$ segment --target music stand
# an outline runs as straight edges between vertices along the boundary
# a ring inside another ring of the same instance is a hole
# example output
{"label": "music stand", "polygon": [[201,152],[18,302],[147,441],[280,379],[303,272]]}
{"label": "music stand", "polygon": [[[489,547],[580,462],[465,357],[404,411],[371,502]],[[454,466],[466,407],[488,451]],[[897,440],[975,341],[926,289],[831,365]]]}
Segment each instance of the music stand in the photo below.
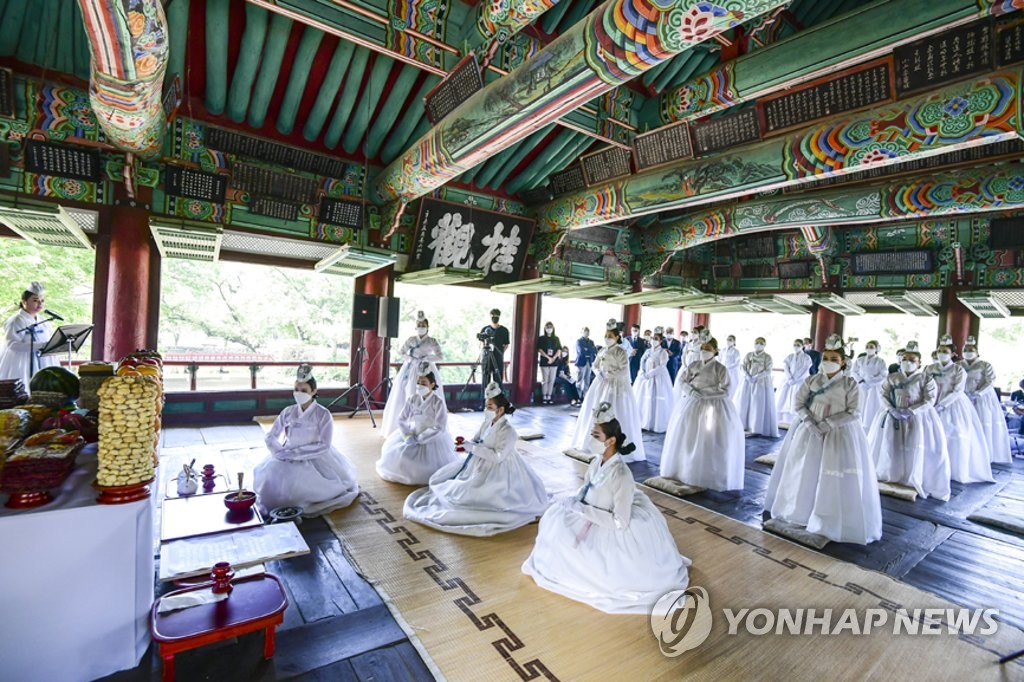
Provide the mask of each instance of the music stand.
{"label": "music stand", "polygon": [[69,369],[72,361],[72,354],[80,349],[93,329],[93,325],[87,324],[69,324],[58,327],[51,337],[39,351],[39,356],[55,355],[67,351]]}
{"label": "music stand", "polygon": [[16,330],[16,333],[29,332],[30,348],[30,367],[29,376],[34,375],[36,368],[37,352],[35,348],[35,332],[36,328],[48,322],[58,319],[58,317],[49,312],[45,320],[40,320],[21,329]]}
{"label": "music stand", "polygon": [[348,416],[351,418],[364,409],[370,417],[372,427],[376,429],[376,423],[372,412],[370,395],[362,381],[362,361],[365,350],[365,336],[366,330],[360,330],[360,340],[355,359],[356,364],[355,371],[356,382],[325,406],[329,409],[353,391],[357,391],[356,405]]}

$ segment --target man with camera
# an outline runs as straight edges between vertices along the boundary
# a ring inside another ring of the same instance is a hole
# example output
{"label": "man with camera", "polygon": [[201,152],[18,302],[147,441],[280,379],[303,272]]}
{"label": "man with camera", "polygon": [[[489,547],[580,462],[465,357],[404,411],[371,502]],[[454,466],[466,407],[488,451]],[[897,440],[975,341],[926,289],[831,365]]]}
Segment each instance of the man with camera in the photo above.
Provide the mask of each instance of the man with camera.
{"label": "man with camera", "polygon": [[503,378],[503,355],[510,342],[509,330],[500,324],[500,312],[497,308],[490,311],[491,324],[482,328],[477,337],[481,344],[481,386],[487,386],[492,380],[501,386]]}

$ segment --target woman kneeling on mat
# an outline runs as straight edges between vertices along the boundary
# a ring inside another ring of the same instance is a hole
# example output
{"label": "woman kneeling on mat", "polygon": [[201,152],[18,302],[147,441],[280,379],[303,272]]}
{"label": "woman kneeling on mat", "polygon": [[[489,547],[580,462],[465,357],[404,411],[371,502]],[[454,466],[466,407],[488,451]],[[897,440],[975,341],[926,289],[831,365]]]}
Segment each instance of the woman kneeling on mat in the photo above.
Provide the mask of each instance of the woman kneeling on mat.
{"label": "woman kneeling on mat", "polygon": [[561,498],[548,509],[541,520],[534,548],[521,569],[541,587],[609,613],[648,613],[661,596],[672,590],[687,588],[689,559],[680,554],[663,516],[644,493],[636,490],[632,475],[622,456],[632,450],[610,405],[607,401],[598,407],[592,437],[603,444],[603,451],[590,462],[582,488],[574,495]]}
{"label": "woman kneeling on mat", "polygon": [[416,392],[408,397],[397,422],[397,428],[384,443],[376,468],[381,479],[409,485],[426,485],[433,474],[442,467],[456,460],[453,441],[447,429],[448,412],[444,398],[440,393],[430,363],[421,363],[418,369],[418,378]]}
{"label": "woman kneeling on mat", "polygon": [[429,486],[415,491],[406,499],[403,512],[406,518],[439,530],[463,535],[488,536],[511,530],[533,522],[549,505],[548,497],[540,478],[521,458],[516,449],[517,434],[507,419],[516,410],[504,396],[499,385],[493,381],[487,386],[485,419],[474,438],[464,445],[470,454],[462,461],[456,461],[438,470],[429,480]]}
{"label": "woman kneeling on mat", "polygon": [[874,464],[860,420],[860,393],[857,380],[843,372],[847,364],[842,340],[837,334],[827,338],[818,374],[807,377],[797,391],[793,403],[797,421],[791,427],[784,440],[767,489],[765,506],[773,518],[807,528],[809,532],[822,535],[833,541],[866,545],[879,539],[882,533],[881,508]]}

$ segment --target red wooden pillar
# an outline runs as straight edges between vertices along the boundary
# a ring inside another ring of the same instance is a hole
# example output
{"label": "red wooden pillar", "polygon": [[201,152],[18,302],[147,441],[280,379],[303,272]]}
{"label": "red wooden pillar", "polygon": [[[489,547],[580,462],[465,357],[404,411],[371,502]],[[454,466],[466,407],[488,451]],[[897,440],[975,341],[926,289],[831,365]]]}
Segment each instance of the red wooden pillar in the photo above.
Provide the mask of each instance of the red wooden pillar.
{"label": "red wooden pillar", "polygon": [[710,324],[710,313],[692,313],[692,319],[691,328],[696,328],[697,326],[701,326],[708,328]]}
{"label": "red wooden pillar", "polygon": [[[387,339],[378,335],[377,330],[361,331],[353,330],[350,354],[350,386],[359,380],[371,393],[371,401],[382,404],[386,399],[386,393],[381,383],[388,374],[389,353]],[[393,266],[379,269],[355,279],[353,292],[378,296],[393,296],[394,274]],[[364,349],[361,364],[357,370],[358,359],[357,355],[361,342]],[[355,394],[349,394],[349,405],[354,407],[356,398]]]}
{"label": "red wooden pillar", "polygon": [[[968,336],[978,337],[980,328],[980,319],[965,306],[956,296],[959,289],[950,286],[942,290],[940,305],[938,338],[945,334],[950,334],[956,347],[955,352],[958,356]],[[926,338],[924,344],[930,343]],[[928,349],[926,344],[923,349]]]}
{"label": "red wooden pillar", "polygon": [[[150,236],[149,211],[141,202],[122,200],[107,212],[109,244],[99,251],[107,254],[106,275],[103,291],[104,300],[103,357],[109,361],[115,361],[136,349],[146,347],[148,342],[156,339],[156,331],[148,329],[156,316],[151,314],[151,307],[159,306],[159,297],[153,298],[153,247]],[[98,264],[97,271],[103,271],[103,267]]]}
{"label": "red wooden pillar", "polygon": [[813,341],[814,349],[822,351],[826,340],[832,333],[843,334],[845,317],[832,310],[815,304],[812,310],[812,318],[810,336]]}
{"label": "red wooden pillar", "polygon": [[[642,307],[640,304],[622,305],[622,320],[624,324],[624,334],[629,334],[632,324],[640,324]],[[642,276],[640,272],[635,271],[631,273],[630,281],[632,294],[642,291]]]}
{"label": "red wooden pillar", "polygon": [[515,305],[513,339],[512,384],[511,389],[512,403],[524,405],[531,402],[537,381],[537,357],[536,344],[540,329],[540,294],[521,294],[515,296]]}

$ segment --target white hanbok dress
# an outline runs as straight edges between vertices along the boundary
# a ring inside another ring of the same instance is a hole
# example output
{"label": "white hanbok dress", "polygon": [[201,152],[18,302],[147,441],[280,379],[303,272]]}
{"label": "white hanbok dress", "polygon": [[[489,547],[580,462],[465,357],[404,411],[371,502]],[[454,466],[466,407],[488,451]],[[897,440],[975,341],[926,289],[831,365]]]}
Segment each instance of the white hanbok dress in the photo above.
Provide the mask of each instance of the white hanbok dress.
{"label": "white hanbok dress", "polygon": [[935,405],[945,432],[952,479],[961,483],[992,482],[991,460],[986,439],[977,413],[965,393],[967,374],[960,365],[951,362],[944,367],[939,363],[930,364],[925,370],[936,383],[937,389]]}
{"label": "white hanbok dress", "polygon": [[[882,515],[875,467],[859,417],[860,392],[856,380],[840,372],[830,379],[823,372],[811,376],[802,384],[795,397],[796,412],[799,420],[792,424],[783,442],[767,488],[765,506],[774,518],[805,527],[810,532],[822,535],[833,541],[867,544],[879,539],[882,534]],[[814,422],[825,422],[829,429],[823,436],[814,426]]]}
{"label": "white hanbok dress", "polygon": [[[884,409],[878,413],[868,432],[869,445],[879,481],[898,483],[915,489],[920,496],[948,500],[950,495],[950,463],[944,430],[933,405],[937,389],[935,383],[929,375],[919,371],[908,376],[901,371],[888,375],[879,390]],[[896,414],[903,410],[909,411],[910,417],[904,420],[897,419]]]}
{"label": "white hanbok dress", "polygon": [[718,491],[738,490],[744,487],[745,457],[745,445],[743,427],[733,402],[728,398],[729,377],[727,368],[715,359],[705,362],[701,360],[688,366],[677,378],[677,382],[683,385],[684,401],[672,415],[663,446],[660,467],[661,476],[678,480],[684,483]]}
{"label": "white hanbok dress", "polygon": [[643,355],[639,372],[633,384],[633,391],[637,400],[640,420],[642,429],[663,434],[667,427],[674,402],[672,380],[667,368],[669,357],[668,351],[659,345],[649,348]]}
{"label": "white hanbok dress", "polygon": [[314,402],[304,411],[297,405],[286,407],[278,417],[264,439],[271,454],[255,467],[253,488],[257,495],[257,502],[263,511],[286,506],[302,507],[304,516],[320,515],[349,505],[359,493],[355,466],[332,445],[333,421],[331,413],[323,406]]}
{"label": "white hanbok dress", "polygon": [[515,529],[533,522],[550,504],[542,481],[516,450],[517,434],[504,415],[493,423],[483,423],[473,440],[466,444],[469,455],[441,468],[430,477],[429,485],[412,492],[406,499],[403,511],[405,518],[442,531],[463,535],[488,536]]}
{"label": "white hanbok dress", "polygon": [[858,388],[860,392],[860,402],[861,422],[865,430],[870,427],[879,411],[883,409],[881,398],[881,386],[889,374],[887,365],[883,359],[877,355],[871,356],[865,354],[854,361],[851,372],[852,376],[858,383]]}
{"label": "white hanbok dress", "polygon": [[[41,319],[20,308],[19,311],[13,315],[3,324],[4,346],[0,353],[0,380],[21,380],[26,391],[30,390],[30,363],[32,347],[36,352],[52,337],[53,329],[50,322],[45,322],[34,328],[32,332],[20,331],[37,322]],[[43,357],[37,356],[33,366],[36,372],[41,368],[59,365],[58,356],[51,355]]]}
{"label": "white hanbok dress", "polygon": [[421,362],[431,363],[431,369],[437,384],[437,391],[444,396],[442,379],[439,368],[434,364],[443,360],[443,353],[437,340],[429,336],[412,336],[407,339],[398,352],[403,359],[403,363],[394,381],[384,409],[381,425],[381,436],[387,438],[397,429],[399,418],[410,395],[414,395],[419,376],[418,369]]}
{"label": "white hanbok dress", "polygon": [[720,356],[720,360],[727,370],[729,374],[730,381],[729,388],[729,398],[738,404],[738,397],[742,383],[741,373],[742,355],[736,347],[732,346],[725,349]]}
{"label": "white hanbok dress", "polygon": [[628,443],[632,443],[637,447],[630,455],[623,458],[628,462],[646,460],[639,411],[630,381],[628,355],[619,345],[601,349],[594,364],[595,378],[585,397],[579,413],[571,443],[574,448],[585,451],[591,451],[591,433],[593,425],[592,417],[595,409],[603,402],[610,402]]}
{"label": "white hanbok dress", "polygon": [[740,400],[739,414],[745,430],[752,433],[772,437],[779,437],[778,423],[772,378],[773,361],[770,355],[761,350],[746,354],[742,364],[744,380]]}
{"label": "white hanbok dress", "polygon": [[988,446],[991,463],[1012,464],[1012,459],[1007,425],[1003,410],[995,391],[996,374],[991,364],[983,360],[977,359],[971,361],[964,360],[960,362],[967,375],[965,389],[966,394],[973,404],[979,418]]}
{"label": "white hanbok dress", "polygon": [[447,428],[448,413],[445,401],[437,388],[424,397],[414,394],[409,397],[403,410],[399,416],[397,429],[387,439],[383,445],[380,458],[376,463],[377,473],[382,479],[408,485],[426,485],[433,474],[442,467],[456,460],[454,441]]}
{"label": "white hanbok dress", "polygon": [[795,420],[796,416],[794,405],[794,397],[810,373],[812,362],[811,357],[802,350],[789,354],[784,360],[783,378],[776,396],[776,409],[778,421],[790,424]]}
{"label": "white hanbok dress", "polygon": [[636,489],[631,472],[619,454],[602,463],[602,456],[595,457],[586,471],[583,487],[574,495],[560,498],[545,513],[541,520],[534,548],[522,567],[523,573],[531,576],[540,587],[592,606],[606,613],[648,613],[665,592],[687,588],[689,559],[680,554],[663,515],[643,492]]}

